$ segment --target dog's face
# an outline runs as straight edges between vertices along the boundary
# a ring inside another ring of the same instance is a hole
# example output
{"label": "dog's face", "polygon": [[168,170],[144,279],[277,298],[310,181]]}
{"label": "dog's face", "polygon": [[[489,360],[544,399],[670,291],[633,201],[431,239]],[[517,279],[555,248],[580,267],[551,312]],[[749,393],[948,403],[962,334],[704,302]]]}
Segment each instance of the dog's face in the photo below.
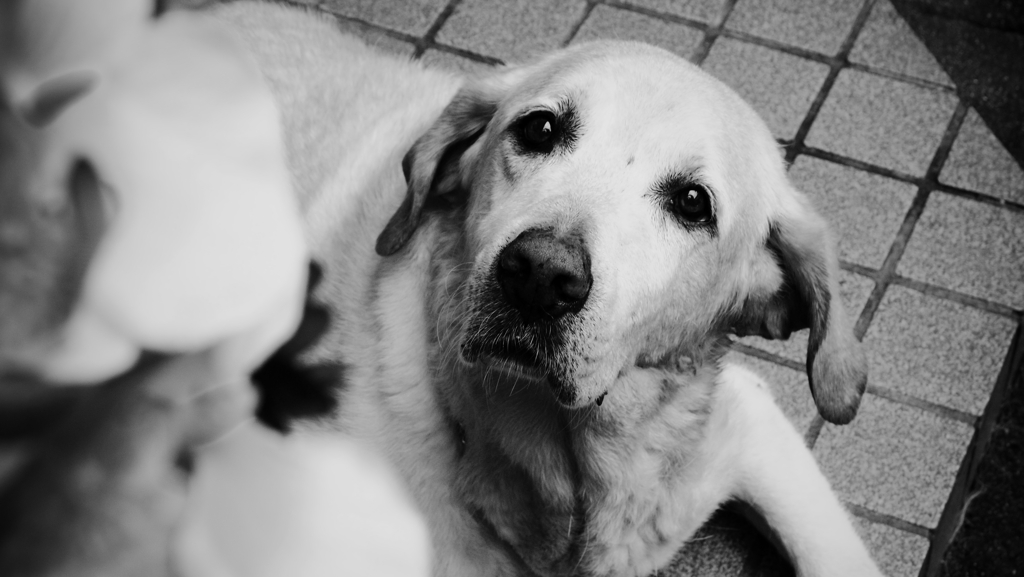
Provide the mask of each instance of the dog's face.
{"label": "dog's face", "polygon": [[462,231],[466,261],[460,326],[453,336],[465,362],[480,363],[515,377],[547,381],[560,404],[577,407],[600,400],[623,372],[639,367],[672,368],[684,359],[697,360],[727,332],[785,338],[793,328],[812,327],[808,363],[816,401],[827,419],[842,422],[853,418],[864,384],[860,354],[836,295],[836,262],[825,227],[801,195],[787,181],[777,148],[763,122],[732,91],[684,60],[658,49],[634,43],[597,43],[572,48],[527,67],[504,71],[464,88],[405,159],[409,196],[378,240],[378,252],[391,255],[409,240],[429,200],[466,196]]}

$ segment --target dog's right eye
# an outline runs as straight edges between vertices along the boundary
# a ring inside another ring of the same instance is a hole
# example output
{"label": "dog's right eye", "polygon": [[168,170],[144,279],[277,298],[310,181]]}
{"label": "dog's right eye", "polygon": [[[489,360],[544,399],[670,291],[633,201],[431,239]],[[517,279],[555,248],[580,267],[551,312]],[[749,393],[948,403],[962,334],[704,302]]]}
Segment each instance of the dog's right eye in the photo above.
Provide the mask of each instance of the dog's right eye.
{"label": "dog's right eye", "polygon": [[558,126],[556,116],[548,111],[542,110],[529,113],[520,119],[517,124],[516,136],[519,144],[526,151],[546,154],[551,152],[558,138]]}

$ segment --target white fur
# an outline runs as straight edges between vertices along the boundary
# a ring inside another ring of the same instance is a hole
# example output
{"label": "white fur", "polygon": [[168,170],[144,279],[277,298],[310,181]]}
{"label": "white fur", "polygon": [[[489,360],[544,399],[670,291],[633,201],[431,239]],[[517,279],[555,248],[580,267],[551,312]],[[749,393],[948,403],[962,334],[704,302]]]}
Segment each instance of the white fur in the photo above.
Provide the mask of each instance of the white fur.
{"label": "white fur", "polygon": [[[776,147],[763,123],[732,91],[683,60],[642,44],[608,43],[570,48],[531,65],[499,71],[456,96],[461,80],[411,62],[378,54],[338,33],[316,14],[273,5],[237,2],[217,10],[246,40],[280,101],[292,168],[305,212],[309,241],[327,274],[318,296],[331,306],[335,322],[318,356],[345,361],[349,368],[338,419],[324,425],[373,442],[396,464],[427,518],[434,543],[435,575],[468,576],[536,574],[646,575],[663,566],[723,501],[736,497],[763,511],[803,577],[880,575],[809,452],[756,375],[703,357],[714,350],[720,322],[750,301],[778,291],[783,274],[764,241],[773,222],[823,245],[797,247],[821,259],[822,286],[834,288],[835,260],[820,220],[800,193],[789,186]],[[478,313],[494,258],[520,231],[539,226],[580,233],[593,260],[594,288],[560,357],[546,360],[573,390],[571,406],[559,405],[534,368],[462,359],[460,344],[490,319]],[[447,140],[472,131],[447,103],[492,104],[478,138],[460,155],[443,185],[470,189],[466,209],[415,214],[413,238],[391,257],[375,254],[374,241],[406,194],[419,194],[415,182],[429,183]],[[508,143],[507,126],[524,111],[568,98],[576,102],[584,129],[572,152],[540,161],[518,156]],[[697,234],[679,225],[650,196],[651,183],[667,171],[697,174],[715,193],[718,234]],[[859,358],[836,296],[819,356],[831,375],[859,377]],[[820,406],[855,410],[859,394],[838,377],[815,392]],[[411,182],[408,189],[399,166],[410,148]]]}

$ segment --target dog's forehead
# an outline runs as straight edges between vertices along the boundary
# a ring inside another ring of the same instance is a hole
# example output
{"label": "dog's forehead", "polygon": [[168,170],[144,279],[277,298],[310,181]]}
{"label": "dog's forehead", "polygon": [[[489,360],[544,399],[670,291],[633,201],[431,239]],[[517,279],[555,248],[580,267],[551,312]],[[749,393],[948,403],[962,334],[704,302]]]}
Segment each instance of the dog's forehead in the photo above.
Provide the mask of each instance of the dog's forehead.
{"label": "dog's forehead", "polygon": [[617,190],[645,191],[676,175],[695,175],[714,191],[721,233],[726,236],[737,227],[749,229],[758,237],[765,229],[771,205],[782,201],[778,195],[785,177],[775,141],[761,119],[735,92],[685,59],[664,50],[646,44],[615,41],[605,41],[572,47],[535,64],[518,82],[502,104],[505,123],[535,108],[573,109],[579,126],[574,154],[564,157],[562,164],[569,173],[598,186],[603,178]]}
{"label": "dog's forehead", "polygon": [[731,100],[722,98],[723,85],[691,63],[669,52],[647,45],[628,42],[600,42],[584,44],[541,62],[517,90],[512,106],[526,104],[533,100],[541,101],[570,98],[580,105],[611,107],[621,116],[633,113],[637,116],[652,118],[686,110],[692,118],[707,118],[719,116],[732,104]]}
{"label": "dog's forehead", "polygon": [[724,138],[742,137],[746,124],[735,120],[748,115],[745,105],[723,84],[684,59],[667,51],[641,43],[606,41],[573,47],[541,62],[521,81],[505,103],[505,114],[507,122],[531,108],[571,106],[582,125],[588,139],[614,143],[615,147],[656,163],[671,162],[673,158],[689,158],[715,155]]}

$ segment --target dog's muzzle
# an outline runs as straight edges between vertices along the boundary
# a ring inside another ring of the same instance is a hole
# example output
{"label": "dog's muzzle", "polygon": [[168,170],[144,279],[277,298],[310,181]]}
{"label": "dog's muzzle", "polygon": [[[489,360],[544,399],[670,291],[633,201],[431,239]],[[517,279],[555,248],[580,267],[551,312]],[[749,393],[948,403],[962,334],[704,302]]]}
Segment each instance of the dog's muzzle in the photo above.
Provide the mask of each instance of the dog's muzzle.
{"label": "dog's muzzle", "polygon": [[495,273],[497,282],[507,303],[520,312],[524,321],[530,323],[556,320],[567,314],[580,312],[589,296],[593,280],[590,268],[590,258],[581,239],[575,236],[559,237],[548,229],[531,229],[522,233],[502,250],[498,258]]}

